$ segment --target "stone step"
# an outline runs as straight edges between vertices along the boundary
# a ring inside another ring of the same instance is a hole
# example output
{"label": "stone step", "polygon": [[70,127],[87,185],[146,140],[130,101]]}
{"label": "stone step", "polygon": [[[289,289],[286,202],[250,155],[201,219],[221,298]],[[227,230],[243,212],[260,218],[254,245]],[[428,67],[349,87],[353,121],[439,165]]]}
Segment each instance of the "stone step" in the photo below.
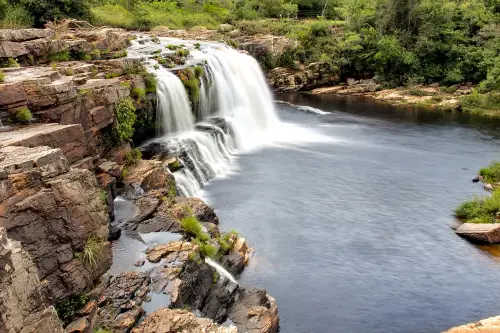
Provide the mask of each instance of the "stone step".
{"label": "stone step", "polygon": [[473,242],[478,243],[484,243],[491,244],[500,242],[500,224],[483,224],[467,223],[463,223],[456,231],[457,234]]}

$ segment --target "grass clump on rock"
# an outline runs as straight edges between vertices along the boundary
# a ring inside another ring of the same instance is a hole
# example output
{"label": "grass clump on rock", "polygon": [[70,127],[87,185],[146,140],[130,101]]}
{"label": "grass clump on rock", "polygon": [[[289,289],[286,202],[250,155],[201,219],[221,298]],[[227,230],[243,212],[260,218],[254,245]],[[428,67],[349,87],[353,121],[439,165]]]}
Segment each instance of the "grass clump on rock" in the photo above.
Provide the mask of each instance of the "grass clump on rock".
{"label": "grass clump on rock", "polygon": [[488,183],[493,183],[500,182],[500,161],[493,161],[489,166],[484,168],[480,169],[479,173],[483,178],[484,181]]}
{"label": "grass clump on rock", "polygon": [[20,123],[26,123],[30,122],[33,118],[31,111],[26,107],[24,107],[19,110],[19,112],[18,110],[15,116],[16,120]]}
{"label": "grass clump on rock", "polygon": [[64,300],[57,303],[55,307],[59,318],[65,325],[69,324],[74,316],[75,312],[85,305],[90,298],[85,294],[78,295],[72,296]]}
{"label": "grass clump on rock", "polygon": [[455,211],[456,216],[466,222],[471,223],[495,223],[497,214],[500,212],[500,190],[496,190],[492,192],[491,196],[487,196],[481,197],[477,196],[473,199],[465,202],[460,205]]}
{"label": "grass clump on rock", "polygon": [[[84,247],[82,252],[75,253],[75,257],[80,260],[86,265],[91,268],[96,268],[99,261],[101,253],[103,249],[104,242],[100,239],[91,235],[87,240]],[[103,200],[102,196],[100,200]]]}
{"label": "grass clump on rock", "polygon": [[0,71],[0,83],[4,83],[5,81],[5,73],[2,71]]}

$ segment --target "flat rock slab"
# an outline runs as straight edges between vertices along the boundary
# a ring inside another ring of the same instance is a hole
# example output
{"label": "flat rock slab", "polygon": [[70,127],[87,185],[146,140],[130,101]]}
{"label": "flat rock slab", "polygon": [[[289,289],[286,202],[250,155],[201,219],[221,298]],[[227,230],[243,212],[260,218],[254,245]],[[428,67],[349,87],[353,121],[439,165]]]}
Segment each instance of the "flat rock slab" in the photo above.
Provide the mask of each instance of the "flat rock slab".
{"label": "flat rock slab", "polygon": [[456,233],[461,236],[468,239],[473,242],[480,243],[484,243],[491,244],[500,242],[500,224],[483,224],[467,223],[463,223],[460,227],[456,229]]}
{"label": "flat rock slab", "polygon": [[83,130],[80,124],[65,125],[53,124],[39,124],[41,125],[26,126],[12,131],[0,132],[0,146],[21,146],[28,147],[47,146],[53,148],[59,148],[70,162],[74,162],[80,160],[86,156],[86,145]]}

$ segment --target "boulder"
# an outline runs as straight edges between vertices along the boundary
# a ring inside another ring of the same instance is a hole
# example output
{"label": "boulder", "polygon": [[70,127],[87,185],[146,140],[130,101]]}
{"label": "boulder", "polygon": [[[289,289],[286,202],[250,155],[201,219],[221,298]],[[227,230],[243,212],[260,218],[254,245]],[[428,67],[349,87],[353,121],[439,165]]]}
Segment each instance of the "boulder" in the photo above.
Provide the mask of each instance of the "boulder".
{"label": "boulder", "polygon": [[176,197],[173,204],[170,208],[171,212],[176,218],[180,220],[189,214],[191,214],[197,218],[201,222],[206,222],[211,223],[217,225],[219,224],[219,219],[216,214],[213,208],[207,205],[202,199],[196,198]]}
{"label": "boulder", "polygon": [[197,245],[192,244],[189,242],[177,241],[179,242],[171,242],[167,244],[163,245],[159,245],[152,248],[146,250],[146,256],[149,261],[153,263],[159,262],[162,258],[174,253],[176,254],[176,258],[181,257],[187,257],[190,252],[197,251],[198,247]]}
{"label": "boulder", "polygon": [[278,331],[279,324],[278,309],[275,300],[267,294],[265,290],[255,289],[245,290],[247,289],[240,289],[236,298],[233,306],[229,314],[229,318],[237,327],[239,332],[256,333],[273,333]]}
{"label": "boulder", "polygon": [[175,190],[175,178],[163,165],[162,161],[150,160],[140,160],[134,167],[130,167],[128,175],[124,179],[124,184],[131,186],[139,186],[146,192],[152,190],[164,188],[169,189],[173,187]]}
{"label": "boulder", "polygon": [[338,73],[332,70],[329,64],[320,62],[312,63],[302,68],[293,69],[289,68],[277,67],[271,70],[267,74],[267,78],[270,85],[275,91],[284,92],[293,92],[313,89],[325,85],[330,85],[338,83],[339,79]]}
{"label": "boulder", "polygon": [[245,264],[245,255],[238,252],[232,251],[229,254],[225,255],[221,258],[221,265],[228,271],[233,275],[238,275],[243,271]]}
{"label": "boulder", "polygon": [[500,242],[500,224],[481,224],[469,223],[465,223],[458,227],[455,232],[459,235],[475,243],[481,243],[492,244]]}
{"label": "boulder", "polygon": [[166,309],[160,309],[147,316],[145,320],[136,328],[132,329],[132,333],[170,333],[185,332],[200,333],[204,332],[219,333],[236,333],[237,331],[236,327],[223,327],[216,324],[212,320],[201,318],[197,318],[194,314],[184,310],[174,309],[176,310]]}
{"label": "boulder", "polygon": [[88,320],[84,317],[80,317],[74,321],[69,324],[66,328],[66,333],[86,333],[90,332],[90,328]]}

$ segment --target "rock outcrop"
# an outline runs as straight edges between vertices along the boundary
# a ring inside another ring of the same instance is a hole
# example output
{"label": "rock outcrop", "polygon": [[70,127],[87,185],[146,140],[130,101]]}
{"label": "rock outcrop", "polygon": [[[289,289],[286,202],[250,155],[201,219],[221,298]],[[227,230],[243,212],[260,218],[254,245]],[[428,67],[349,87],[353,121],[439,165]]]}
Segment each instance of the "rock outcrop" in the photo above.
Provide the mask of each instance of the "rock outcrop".
{"label": "rock outcrop", "polygon": [[194,314],[184,310],[160,309],[148,316],[138,327],[133,329],[131,333],[175,333],[179,332],[202,333],[206,332],[215,333],[234,333],[238,332],[236,327],[223,327],[216,324],[212,320],[201,318],[197,318]]}
{"label": "rock outcrop", "polygon": [[496,333],[500,332],[500,316],[496,316],[498,317],[493,317],[481,320],[477,322],[455,327],[445,332],[446,333]]}
{"label": "rock outcrop", "polygon": [[304,90],[310,90],[325,85],[330,85],[338,83],[339,79],[338,74],[331,70],[330,65],[326,63],[321,63],[319,62],[310,64],[302,68],[295,69],[280,67],[274,68],[267,73],[267,77],[269,84],[275,91],[282,92],[294,92]]}
{"label": "rock outcrop", "polygon": [[87,170],[69,168],[69,163],[60,150],[47,147],[26,148],[22,147],[5,147],[0,149],[0,212],[0,227],[4,227],[11,239],[21,242],[22,246],[32,257],[38,269],[39,276],[48,299],[53,301],[62,299],[72,294],[83,292],[94,280],[105,272],[111,265],[111,252],[109,244],[103,242],[98,263],[93,267],[75,255],[82,251],[90,238],[106,240],[108,235],[108,219],[105,205],[102,200],[95,176]]}
{"label": "rock outcrop", "polygon": [[35,265],[26,251],[22,249],[20,243],[7,239],[5,228],[0,228],[0,332],[9,333],[63,333],[64,331],[54,308],[46,303],[44,297],[37,269]]}
{"label": "rock outcrop", "polygon": [[278,309],[275,299],[268,295],[265,290],[255,289],[247,290],[241,289],[236,297],[234,305],[229,314],[230,319],[235,323],[239,331],[250,333],[273,333],[278,331],[279,324]]}

